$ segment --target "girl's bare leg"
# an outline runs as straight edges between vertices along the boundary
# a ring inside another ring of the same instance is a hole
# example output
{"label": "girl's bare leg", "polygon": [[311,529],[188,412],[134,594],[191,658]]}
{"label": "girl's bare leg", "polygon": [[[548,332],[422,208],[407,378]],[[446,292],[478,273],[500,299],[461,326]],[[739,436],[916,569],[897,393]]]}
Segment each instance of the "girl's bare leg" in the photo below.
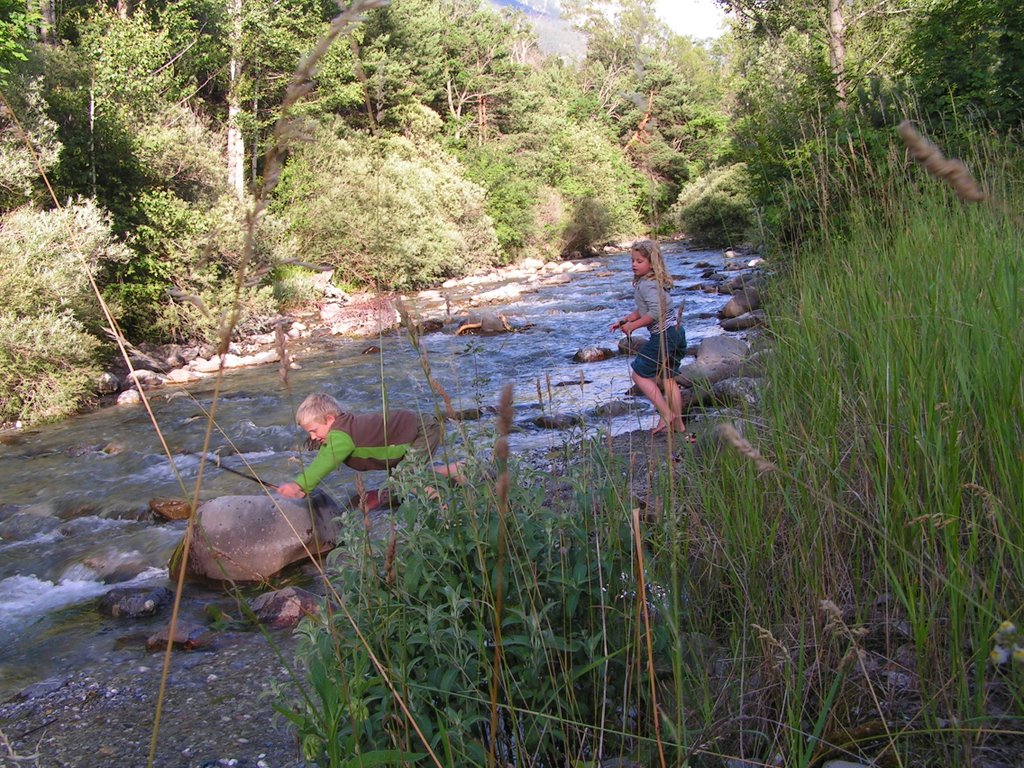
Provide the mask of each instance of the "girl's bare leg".
{"label": "girl's bare leg", "polygon": [[[657,426],[652,430],[652,434],[657,434],[668,429],[669,425],[674,425],[677,417],[681,423],[681,417],[674,414],[655,380],[642,377],[633,371],[632,377],[635,384],[654,405],[659,414],[660,418]],[[681,397],[676,387],[675,394],[681,413]]]}
{"label": "girl's bare leg", "polygon": [[685,433],[687,429],[682,417],[682,398],[679,386],[675,379],[671,377],[663,379],[664,396],[669,410],[671,414],[671,419],[667,422],[672,425],[672,431],[680,433]]}

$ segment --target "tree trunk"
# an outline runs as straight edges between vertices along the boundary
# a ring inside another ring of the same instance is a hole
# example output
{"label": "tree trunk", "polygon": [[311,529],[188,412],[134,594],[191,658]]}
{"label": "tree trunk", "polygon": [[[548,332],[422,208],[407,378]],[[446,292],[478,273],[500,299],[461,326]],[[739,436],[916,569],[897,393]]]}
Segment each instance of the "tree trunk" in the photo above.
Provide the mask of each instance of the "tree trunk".
{"label": "tree trunk", "polygon": [[54,31],[56,23],[55,9],[53,0],[40,0],[39,5],[40,18],[39,35],[40,41],[44,43],[51,43],[55,42],[55,35]]}
{"label": "tree trunk", "polygon": [[841,0],[829,0],[828,37],[830,64],[835,80],[836,88],[840,107],[846,107],[847,86],[845,72],[845,47],[846,21],[843,15],[843,8]]}
{"label": "tree trunk", "polygon": [[242,111],[239,92],[240,88],[240,73],[241,13],[241,0],[230,0],[229,10],[231,14],[231,56],[229,64],[229,74],[230,82],[227,96],[228,110],[227,141],[227,166],[228,184],[239,199],[243,198],[245,189],[244,176],[244,164],[245,160],[244,139],[239,123],[239,119]]}

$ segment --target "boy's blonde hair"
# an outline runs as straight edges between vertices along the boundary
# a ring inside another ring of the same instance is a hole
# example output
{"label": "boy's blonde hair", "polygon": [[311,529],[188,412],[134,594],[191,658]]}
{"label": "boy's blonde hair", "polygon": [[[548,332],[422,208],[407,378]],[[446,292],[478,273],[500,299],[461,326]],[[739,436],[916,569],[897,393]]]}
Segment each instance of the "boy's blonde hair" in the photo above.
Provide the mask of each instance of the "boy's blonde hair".
{"label": "boy's blonde hair", "polygon": [[343,410],[335,398],[327,394],[321,393],[315,393],[306,397],[299,406],[295,416],[296,423],[300,426],[308,424],[322,423],[327,417],[339,415]]}
{"label": "boy's blonde hair", "polygon": [[648,277],[635,278],[634,283],[641,279],[655,279],[663,289],[668,290],[673,287],[673,281],[666,268],[659,244],[655,240],[645,239],[635,242],[631,247],[631,251],[638,251],[645,255],[652,266],[652,271]]}

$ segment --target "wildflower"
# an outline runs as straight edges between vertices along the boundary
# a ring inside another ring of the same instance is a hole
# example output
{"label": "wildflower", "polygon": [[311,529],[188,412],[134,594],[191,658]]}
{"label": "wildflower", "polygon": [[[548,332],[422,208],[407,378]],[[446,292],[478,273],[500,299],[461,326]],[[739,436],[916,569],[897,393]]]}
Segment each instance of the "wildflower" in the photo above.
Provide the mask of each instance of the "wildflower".
{"label": "wildflower", "polygon": [[996,632],[996,637],[997,641],[1000,639],[1007,639],[1016,635],[1017,629],[1013,622],[1005,619],[1000,625]]}
{"label": "wildflower", "polygon": [[992,663],[998,666],[1006,663],[1009,659],[1010,655],[1009,651],[1005,646],[997,645],[992,648],[989,654],[989,658]]}

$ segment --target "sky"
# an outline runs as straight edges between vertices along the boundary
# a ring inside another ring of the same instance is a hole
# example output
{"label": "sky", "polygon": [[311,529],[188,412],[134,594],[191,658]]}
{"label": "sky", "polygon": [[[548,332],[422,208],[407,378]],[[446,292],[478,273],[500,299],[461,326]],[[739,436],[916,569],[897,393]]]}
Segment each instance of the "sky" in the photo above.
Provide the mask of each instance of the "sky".
{"label": "sky", "polygon": [[713,0],[656,0],[655,7],[659,16],[675,33],[699,39],[720,36],[723,31],[722,26],[724,15],[720,7],[715,4]]}

